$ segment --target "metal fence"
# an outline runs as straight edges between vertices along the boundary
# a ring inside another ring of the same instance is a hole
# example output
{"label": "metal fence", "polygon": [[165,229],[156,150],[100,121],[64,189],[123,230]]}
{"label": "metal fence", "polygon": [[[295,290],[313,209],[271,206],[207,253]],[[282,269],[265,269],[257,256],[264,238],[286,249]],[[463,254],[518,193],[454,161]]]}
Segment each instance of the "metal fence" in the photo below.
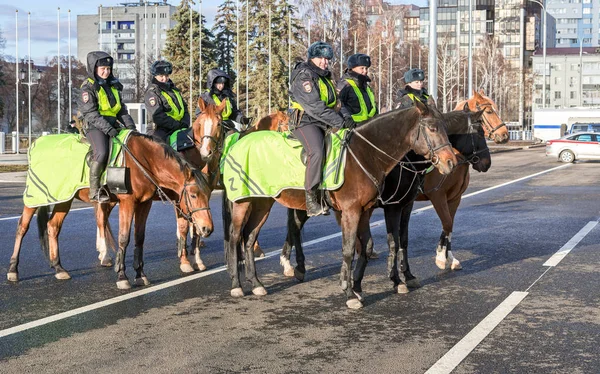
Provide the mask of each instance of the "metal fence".
{"label": "metal fence", "polygon": [[[0,132],[0,154],[17,154],[17,149],[16,132],[6,133]],[[29,147],[29,137],[27,133],[25,134],[20,133],[19,136],[19,153],[26,154]],[[34,141],[41,136],[48,133],[32,133],[31,140]]]}
{"label": "metal fence", "polygon": [[509,136],[510,140],[533,141],[533,132],[528,130],[509,130]]}

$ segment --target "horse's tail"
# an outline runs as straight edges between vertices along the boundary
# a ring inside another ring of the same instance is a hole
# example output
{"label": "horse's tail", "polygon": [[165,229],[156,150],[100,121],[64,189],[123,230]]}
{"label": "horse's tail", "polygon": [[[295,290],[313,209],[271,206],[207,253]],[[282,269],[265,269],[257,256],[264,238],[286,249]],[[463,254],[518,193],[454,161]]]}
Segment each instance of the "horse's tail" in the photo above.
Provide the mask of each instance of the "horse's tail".
{"label": "horse's tail", "polygon": [[37,209],[37,216],[38,236],[40,243],[41,249],[48,261],[50,260],[49,253],[48,225],[49,219],[49,210],[48,206],[42,206]]}

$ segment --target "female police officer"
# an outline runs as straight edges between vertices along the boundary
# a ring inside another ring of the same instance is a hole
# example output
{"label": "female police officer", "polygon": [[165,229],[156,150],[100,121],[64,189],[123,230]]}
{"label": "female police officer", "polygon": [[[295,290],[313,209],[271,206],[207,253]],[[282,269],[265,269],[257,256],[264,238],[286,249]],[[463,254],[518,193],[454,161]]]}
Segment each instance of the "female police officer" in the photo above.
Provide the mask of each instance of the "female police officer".
{"label": "female police officer", "polygon": [[159,61],[154,62],[151,66],[150,71],[153,77],[151,82],[145,94],[145,104],[149,115],[154,124],[154,129],[149,131],[148,134],[160,139],[166,143],[168,136],[177,130],[190,127],[190,116],[186,105],[179,91],[168,77],[172,72],[172,64],[167,61]]}
{"label": "female police officer", "polygon": [[[230,86],[231,82],[230,78],[226,73],[219,69],[211,69],[207,75],[207,86],[208,90],[201,95],[201,98],[207,103],[219,106],[223,100],[226,100],[226,106],[222,113],[221,112],[223,122],[231,129],[234,127],[231,121],[234,121],[246,125],[250,124],[252,119],[244,116],[238,108],[234,93],[232,91]],[[197,116],[200,112],[198,107],[196,111]]]}
{"label": "female police officer", "polygon": [[423,69],[414,68],[409,70],[404,74],[404,78],[406,85],[404,89],[399,89],[398,96],[399,103],[397,107],[403,109],[408,108],[414,105],[415,99],[425,104],[429,97],[429,96],[426,90],[423,86],[425,77]]}
{"label": "female police officer", "polygon": [[[334,109],[337,102],[336,90],[330,78],[332,73],[328,70],[329,60],[333,58],[333,48],[325,42],[319,42],[312,43],[308,50],[308,61],[297,64],[291,75],[290,94],[292,98],[292,108],[296,111],[292,117],[297,119],[293,133],[303,146],[307,156],[307,161],[304,186],[306,195],[307,216],[314,216],[328,213],[328,207],[322,207],[317,200],[316,192],[321,181],[324,146],[324,132],[328,127],[340,128],[345,124],[344,120]],[[350,117],[348,123],[349,127],[354,124]]]}
{"label": "female police officer", "polygon": [[87,70],[88,78],[82,85],[82,91],[78,106],[85,120],[85,134],[91,146],[92,154],[90,165],[90,186],[89,195],[90,201],[106,202],[110,199],[108,195],[100,192],[100,178],[108,160],[109,138],[117,136],[121,127],[118,121],[128,129],[136,129],[135,124],[126,107],[121,101],[120,94],[123,88],[122,84],[112,75],[113,59],[109,54],[102,51],[94,51],[87,54]]}
{"label": "female police officer", "polygon": [[342,105],[341,112],[344,118],[351,117],[357,123],[363,122],[371,118],[377,114],[375,99],[373,92],[369,86],[370,79],[367,75],[368,69],[371,65],[370,57],[365,54],[355,54],[350,56],[347,61],[347,68],[344,74],[338,83],[337,88],[339,92],[339,97]]}

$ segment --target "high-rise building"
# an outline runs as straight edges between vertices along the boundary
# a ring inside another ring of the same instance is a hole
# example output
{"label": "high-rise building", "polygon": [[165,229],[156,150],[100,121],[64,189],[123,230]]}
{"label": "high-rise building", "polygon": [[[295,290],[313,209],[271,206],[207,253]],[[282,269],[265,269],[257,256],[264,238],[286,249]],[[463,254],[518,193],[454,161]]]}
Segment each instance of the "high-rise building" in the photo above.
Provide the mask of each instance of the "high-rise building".
{"label": "high-rise building", "polygon": [[161,58],[161,52],[167,41],[167,30],[176,25],[172,17],[177,8],[168,4],[165,0],[159,2],[143,1],[138,2],[125,3],[115,7],[99,7],[96,15],[77,15],[78,49],[78,57],[82,63],[86,64],[86,55],[92,51],[101,50],[110,54],[115,60],[114,71],[124,85],[123,98],[126,103],[134,98],[136,88],[134,84],[139,78],[143,81],[147,74],[143,69],[147,69],[154,60]]}
{"label": "high-rise building", "polygon": [[556,48],[579,47],[582,42],[584,47],[595,47],[599,46],[600,34],[600,0],[545,0],[545,5],[548,13],[556,19]]}

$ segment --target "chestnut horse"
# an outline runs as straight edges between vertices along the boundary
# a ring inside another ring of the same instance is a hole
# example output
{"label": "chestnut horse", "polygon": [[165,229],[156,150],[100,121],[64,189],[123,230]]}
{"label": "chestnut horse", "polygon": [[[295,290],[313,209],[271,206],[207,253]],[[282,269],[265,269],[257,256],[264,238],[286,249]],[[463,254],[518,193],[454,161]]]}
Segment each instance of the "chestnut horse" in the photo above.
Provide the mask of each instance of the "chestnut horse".
{"label": "chestnut horse", "polygon": [[[126,289],[131,287],[125,273],[124,257],[129,243],[132,220],[135,219],[134,239],[135,243],[133,266],[136,272],[135,283],[141,285],[150,284],[143,271],[143,245],[146,221],[151,205],[151,200],[158,191],[169,198],[171,203],[175,205],[179,215],[191,220],[198,231],[205,237],[213,232],[213,224],[209,206],[209,187],[204,179],[186,162],[181,159],[170,147],[154,141],[151,137],[133,132],[128,139],[126,146],[125,161],[130,170],[131,194],[111,194],[111,200],[119,202],[119,234],[115,268],[118,288]],[[70,279],[70,275],[60,264],[58,237],[64,220],[68,213],[74,198],[90,203],[88,187],[77,191],[73,199],[55,205],[49,218],[48,207],[32,208],[25,206],[18,223],[13,254],[11,258],[7,276],[9,281],[18,281],[18,271],[19,255],[23,238],[27,232],[34,213],[38,211],[37,219],[42,248],[49,260],[51,267],[55,269],[57,279]],[[108,240],[112,239],[107,214],[110,204],[95,204],[96,218],[97,225]]]}
{"label": "chestnut horse", "polygon": [[[433,161],[437,168],[444,174],[450,173],[457,161],[448,142],[441,115],[430,100],[429,105],[417,103],[415,107],[388,112],[370,120],[360,127],[352,130],[347,150],[349,154],[344,167],[344,184],[337,190],[328,192],[329,199],[341,223],[343,243],[343,261],[340,274],[342,288],[346,294],[348,307],[354,309],[362,307],[361,295],[361,279],[354,278],[353,285],[351,273],[355,244],[357,237],[364,243],[363,238],[368,230],[368,212],[380,194],[382,184],[385,177],[406,153],[411,149]],[[244,254],[246,280],[252,283],[252,292],[256,295],[266,295],[267,291],[257,277],[253,249],[254,242],[269,214],[272,206],[275,201],[289,208],[306,210],[305,195],[303,190],[287,189],[275,198],[252,197],[233,202],[230,223],[224,211],[224,227],[229,228],[226,234],[226,257],[228,270],[232,281],[231,296],[240,297],[244,295],[240,281],[240,270],[238,266],[238,246],[241,240]],[[357,268],[366,267],[367,259],[363,250],[357,264]],[[374,152],[380,156],[373,157]]]}
{"label": "chestnut horse", "polygon": [[468,103],[469,110],[473,112],[484,110],[483,123],[483,129],[486,137],[498,144],[502,144],[509,141],[509,135],[508,130],[504,122],[500,118],[495,102],[484,94],[483,89],[478,92],[475,90],[473,96],[466,100],[461,101],[457,103],[455,110],[463,110],[464,105]]}

